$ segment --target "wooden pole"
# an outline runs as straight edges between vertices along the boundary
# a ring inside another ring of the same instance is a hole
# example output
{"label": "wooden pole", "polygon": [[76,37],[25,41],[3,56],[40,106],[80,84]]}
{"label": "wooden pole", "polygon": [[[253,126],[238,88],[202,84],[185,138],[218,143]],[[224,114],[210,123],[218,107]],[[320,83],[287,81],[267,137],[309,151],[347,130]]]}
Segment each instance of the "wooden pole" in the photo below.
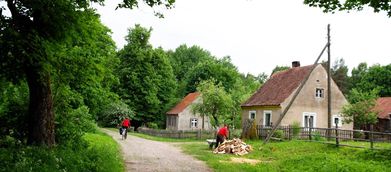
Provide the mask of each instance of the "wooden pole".
{"label": "wooden pole", "polygon": [[293,103],[296,98],[302,89],[309,78],[311,74],[315,68],[316,66],[314,65],[318,64],[318,62],[320,58],[323,54],[325,50],[328,46],[328,43],[327,43],[322,50],[318,57],[315,61],[313,66],[312,67],[312,68],[306,77],[302,82],[299,87],[295,92],[291,100],[287,106],[284,110],[280,115],[279,119],[277,120],[276,125],[273,126],[271,131],[267,136],[263,144],[267,144],[271,137],[274,133],[289,109],[290,109],[290,107]]}
{"label": "wooden pole", "polygon": [[[328,46],[327,50],[328,56],[327,75],[327,88],[328,106],[328,128],[330,129],[331,127],[331,93],[331,70],[330,65],[331,67],[331,60],[330,62],[331,57],[330,50],[330,24],[328,24],[327,29]],[[330,132],[328,132],[328,138],[330,139],[331,134],[331,130],[330,130],[326,130]]]}

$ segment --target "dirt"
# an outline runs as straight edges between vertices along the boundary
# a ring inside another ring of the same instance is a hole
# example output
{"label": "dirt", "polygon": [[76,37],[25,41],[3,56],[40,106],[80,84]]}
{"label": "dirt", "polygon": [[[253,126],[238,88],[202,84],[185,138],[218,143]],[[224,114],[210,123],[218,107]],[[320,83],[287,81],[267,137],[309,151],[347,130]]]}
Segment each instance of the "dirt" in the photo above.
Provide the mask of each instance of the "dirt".
{"label": "dirt", "polygon": [[126,140],[122,140],[118,132],[111,131],[103,128],[103,131],[110,135],[115,140],[120,144],[122,151],[126,167],[126,171],[158,172],[195,171],[200,171],[204,172],[213,171],[209,168],[208,168],[204,162],[200,161],[189,155],[184,154],[181,150],[172,143],[153,141],[129,135]]}

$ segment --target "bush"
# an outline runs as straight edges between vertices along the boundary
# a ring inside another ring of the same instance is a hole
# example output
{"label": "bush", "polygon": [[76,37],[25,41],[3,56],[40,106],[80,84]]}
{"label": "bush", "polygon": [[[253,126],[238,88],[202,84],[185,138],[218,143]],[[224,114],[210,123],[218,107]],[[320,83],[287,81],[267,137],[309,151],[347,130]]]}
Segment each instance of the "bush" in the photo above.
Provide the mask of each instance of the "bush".
{"label": "bush", "polygon": [[242,133],[242,129],[235,129],[229,132],[231,132],[231,139],[234,138],[240,138]]}
{"label": "bush", "polygon": [[299,136],[301,127],[300,128],[300,123],[296,121],[294,122],[293,122],[291,126],[292,128],[292,130],[293,138],[297,138]]}
{"label": "bush", "polygon": [[314,139],[316,141],[324,141],[325,140],[321,135],[319,131],[314,131],[312,135],[312,139]]}
{"label": "bush", "polygon": [[282,130],[277,130],[273,133],[273,137],[279,138],[283,139],[284,138],[284,134]]}
{"label": "bush", "polygon": [[81,139],[85,132],[95,132],[96,130],[96,125],[92,119],[91,115],[89,114],[89,110],[87,106],[82,106],[77,109],[72,110],[68,113],[58,114],[56,120],[56,141],[61,144],[67,144],[65,145],[72,144],[83,144],[83,141]]}
{"label": "bush", "polygon": [[64,145],[59,146],[49,149],[50,148],[31,146],[6,148],[0,148],[0,171],[107,171],[109,172],[124,171],[124,166],[119,148],[115,141],[109,136],[102,134],[87,134],[81,139],[87,144],[83,147],[77,148],[68,147]]}
{"label": "bush", "polygon": [[148,128],[154,129],[158,129],[159,127],[157,126],[159,125],[153,122],[148,122],[147,125]]}
{"label": "bush", "polygon": [[108,127],[115,127],[119,124],[127,117],[128,117],[131,119],[133,119],[135,115],[133,110],[126,104],[122,102],[115,102],[110,104],[105,107],[103,112],[98,116],[98,121],[101,126]]}

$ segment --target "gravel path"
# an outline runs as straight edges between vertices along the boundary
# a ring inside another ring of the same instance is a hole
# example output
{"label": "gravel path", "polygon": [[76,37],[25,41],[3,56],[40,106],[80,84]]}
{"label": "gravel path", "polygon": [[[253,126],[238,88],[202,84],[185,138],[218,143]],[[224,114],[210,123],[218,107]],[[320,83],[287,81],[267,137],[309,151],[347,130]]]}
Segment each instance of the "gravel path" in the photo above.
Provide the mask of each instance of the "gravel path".
{"label": "gravel path", "polygon": [[197,160],[191,156],[185,154],[177,147],[176,147],[171,143],[153,141],[129,135],[126,140],[122,140],[118,132],[111,131],[106,129],[101,129],[114,138],[121,146],[126,167],[127,171],[157,172],[180,172],[184,171],[188,172],[192,171],[203,172],[208,172],[213,170],[208,168],[204,162]]}

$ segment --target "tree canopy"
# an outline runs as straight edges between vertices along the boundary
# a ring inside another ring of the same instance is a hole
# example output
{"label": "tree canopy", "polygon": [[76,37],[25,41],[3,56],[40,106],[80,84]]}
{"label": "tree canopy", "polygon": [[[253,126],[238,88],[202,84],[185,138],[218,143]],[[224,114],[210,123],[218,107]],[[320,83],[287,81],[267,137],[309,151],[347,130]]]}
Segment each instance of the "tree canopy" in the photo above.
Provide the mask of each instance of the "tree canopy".
{"label": "tree canopy", "polygon": [[344,0],[346,1],[338,0],[304,0],[304,4],[306,4],[310,6],[311,7],[316,7],[320,8],[325,12],[334,12],[338,10],[342,11],[346,11],[357,10],[359,11],[368,6],[372,8],[375,12],[385,11],[390,18],[391,16],[391,1],[387,0]]}

